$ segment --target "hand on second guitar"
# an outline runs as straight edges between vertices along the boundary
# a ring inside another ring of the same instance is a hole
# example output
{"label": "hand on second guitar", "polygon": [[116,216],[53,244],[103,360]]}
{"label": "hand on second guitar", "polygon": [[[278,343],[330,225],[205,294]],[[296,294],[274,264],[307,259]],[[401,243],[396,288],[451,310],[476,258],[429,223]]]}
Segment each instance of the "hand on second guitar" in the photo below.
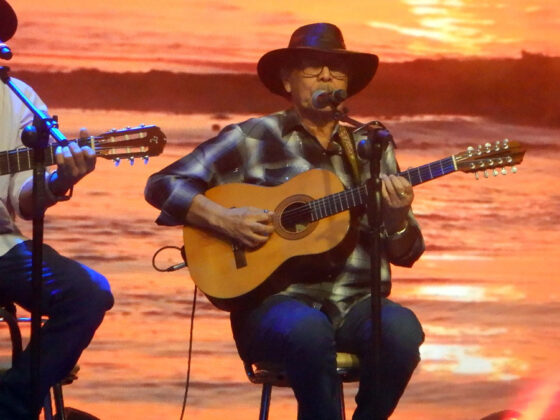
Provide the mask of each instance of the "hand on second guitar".
{"label": "hand on second guitar", "polygon": [[[57,146],[55,150],[55,161],[57,165],[57,171],[53,173],[49,179],[49,187],[54,194],[60,196],[64,194],[83,177],[94,170],[96,161],[96,153],[88,146],[81,147],[75,142],[71,141],[67,146]],[[82,128],[80,131],[80,138],[87,138],[88,134],[87,129]]]}

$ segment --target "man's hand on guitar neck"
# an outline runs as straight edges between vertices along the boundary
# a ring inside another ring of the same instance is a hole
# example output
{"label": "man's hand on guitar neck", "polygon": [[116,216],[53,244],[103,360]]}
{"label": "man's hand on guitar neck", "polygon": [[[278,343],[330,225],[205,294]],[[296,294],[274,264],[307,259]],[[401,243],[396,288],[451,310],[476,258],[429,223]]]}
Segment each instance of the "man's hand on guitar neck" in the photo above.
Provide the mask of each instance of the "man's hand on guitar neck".
{"label": "man's hand on guitar neck", "polygon": [[214,202],[200,194],[195,197],[192,202],[186,217],[186,222],[194,226],[206,229],[210,229],[226,236],[236,241],[249,248],[255,248],[260,246],[266,242],[274,229],[272,225],[273,213],[262,209],[250,207],[226,208]]}
{"label": "man's hand on guitar neck", "polygon": [[[50,177],[48,186],[55,196],[62,196],[83,177],[94,170],[96,161],[96,154],[90,147],[86,146],[80,147],[76,142],[70,142],[69,145],[64,147],[58,146],[55,151],[55,158],[57,165],[57,170]],[[89,137],[87,129],[83,128],[80,131],[80,138],[83,139]]]}
{"label": "man's hand on guitar neck", "polygon": [[[55,151],[55,161],[58,169],[49,175],[46,187],[50,190],[52,196],[59,197],[63,197],[66,192],[82,178],[89,173],[95,168],[96,156],[95,152],[89,146],[80,147],[75,142],[71,142],[67,147],[57,147]],[[31,176],[23,186],[19,196],[19,204],[22,215],[27,218],[31,218],[33,211],[32,191],[33,187]],[[54,205],[61,198],[55,199],[47,197],[45,205],[47,207]],[[88,138],[88,133],[87,129],[82,128],[80,131],[80,138]]]}
{"label": "man's hand on guitar neck", "polygon": [[382,184],[382,188],[383,206],[384,212],[383,216],[386,229],[389,234],[399,231],[405,228],[410,207],[414,198],[413,188],[406,178],[399,176],[381,174]]}

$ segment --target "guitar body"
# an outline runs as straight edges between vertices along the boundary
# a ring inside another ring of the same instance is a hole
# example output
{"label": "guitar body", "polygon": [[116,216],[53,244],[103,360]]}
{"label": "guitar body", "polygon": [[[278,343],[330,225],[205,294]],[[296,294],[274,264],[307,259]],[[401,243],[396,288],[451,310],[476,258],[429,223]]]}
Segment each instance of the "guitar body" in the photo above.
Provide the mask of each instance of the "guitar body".
{"label": "guitar body", "polygon": [[287,211],[296,211],[300,203],[304,203],[342,191],[344,187],[334,173],[325,170],[315,169],[303,173],[278,186],[268,187],[237,183],[220,185],[207,191],[205,195],[210,199],[226,207],[252,206],[258,208],[267,209],[275,212],[273,223],[275,230],[264,245],[255,249],[248,249],[237,247],[229,240],[213,233],[188,226],[184,226],[184,237],[185,251],[191,276],[196,285],[221,309],[230,310],[235,306],[235,299],[242,297],[265,283],[269,276],[286,261],[296,256],[322,253],[333,248],[342,241],[348,231],[350,223],[350,212],[347,210],[305,225],[288,226],[283,218]]}

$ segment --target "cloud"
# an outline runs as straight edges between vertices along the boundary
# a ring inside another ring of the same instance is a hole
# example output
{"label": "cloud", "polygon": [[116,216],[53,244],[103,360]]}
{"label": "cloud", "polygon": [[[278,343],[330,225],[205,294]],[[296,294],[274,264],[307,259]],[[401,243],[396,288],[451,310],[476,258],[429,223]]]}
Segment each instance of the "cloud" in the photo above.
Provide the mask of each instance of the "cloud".
{"label": "cloud", "polygon": [[213,9],[217,11],[223,12],[234,11],[239,11],[243,9],[238,6],[229,3],[216,1],[202,1],[204,2],[193,3],[192,6],[205,8],[209,9]]}
{"label": "cloud", "polygon": [[285,11],[284,12],[274,13],[264,13],[257,18],[257,25],[269,26],[270,25],[298,25],[303,24],[302,18],[297,16],[294,12]]}

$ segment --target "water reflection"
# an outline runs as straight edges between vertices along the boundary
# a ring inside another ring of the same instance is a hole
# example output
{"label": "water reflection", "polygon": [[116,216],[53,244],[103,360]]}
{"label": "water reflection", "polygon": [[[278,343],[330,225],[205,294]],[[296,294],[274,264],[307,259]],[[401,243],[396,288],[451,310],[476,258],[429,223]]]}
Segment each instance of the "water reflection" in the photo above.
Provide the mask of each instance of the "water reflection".
{"label": "water reflection", "polygon": [[409,293],[417,298],[441,301],[472,302],[492,302],[508,300],[518,300],[525,297],[524,293],[519,290],[513,285],[475,285],[453,284],[436,284],[432,285],[421,285],[413,287]]}
{"label": "water reflection", "polygon": [[476,376],[483,376],[484,380],[504,381],[508,381],[520,378],[528,369],[528,364],[522,360],[507,355],[495,356],[489,356],[484,354],[484,347],[480,345],[442,344],[424,344],[421,348],[422,365],[421,366],[422,370],[432,373],[451,373],[455,375],[463,375],[471,377]]}

